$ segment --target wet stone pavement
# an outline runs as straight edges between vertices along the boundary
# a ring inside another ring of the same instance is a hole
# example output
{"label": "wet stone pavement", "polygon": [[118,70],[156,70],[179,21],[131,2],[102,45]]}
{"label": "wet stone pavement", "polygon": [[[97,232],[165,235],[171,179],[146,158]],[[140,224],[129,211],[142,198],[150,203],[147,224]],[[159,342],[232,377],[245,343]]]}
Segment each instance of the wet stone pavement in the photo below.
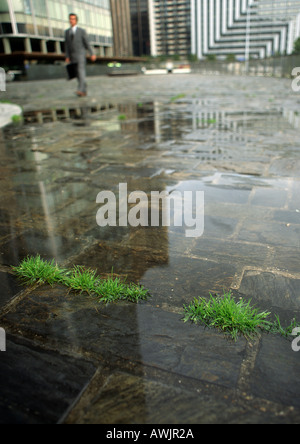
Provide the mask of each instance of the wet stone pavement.
{"label": "wet stone pavement", "polygon": [[[89,96],[85,99],[74,98],[75,84],[60,80],[9,84],[4,98],[24,108],[24,125],[11,125],[2,130],[0,142],[0,326],[6,330],[6,352],[0,353],[0,423],[197,424],[210,423],[300,423],[300,354],[292,350],[290,339],[264,334],[249,342],[240,337],[235,344],[218,332],[182,322],[183,306],[197,297],[231,290],[235,296],[249,299],[260,308],[279,315],[283,324],[300,317],[300,176],[299,113],[300,95],[291,90],[291,81],[282,79],[180,75],[171,76],[89,79]],[[119,183],[127,183],[128,192],[143,191],[149,196],[152,191],[203,191],[205,198],[204,234],[198,238],[186,237],[186,226],[99,227],[96,222],[98,192],[107,190],[119,197]],[[140,304],[122,303],[102,305],[89,296],[69,294],[63,286],[22,288],[9,268],[29,255],[37,254],[67,267],[75,264],[93,268],[102,276],[114,273],[147,287],[152,297]]]}

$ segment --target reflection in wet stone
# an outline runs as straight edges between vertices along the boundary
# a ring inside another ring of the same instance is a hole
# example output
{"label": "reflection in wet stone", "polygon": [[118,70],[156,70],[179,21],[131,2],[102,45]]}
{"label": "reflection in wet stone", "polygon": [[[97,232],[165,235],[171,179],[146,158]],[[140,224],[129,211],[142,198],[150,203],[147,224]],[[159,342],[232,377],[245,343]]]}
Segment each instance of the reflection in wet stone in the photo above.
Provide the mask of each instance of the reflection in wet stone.
{"label": "reflection in wet stone", "polygon": [[188,257],[181,258],[176,256],[169,262],[168,267],[160,268],[155,268],[146,272],[141,282],[148,288],[151,287],[151,293],[152,297],[150,303],[159,305],[164,304],[170,311],[173,308],[181,308],[184,304],[188,304],[194,297],[198,298],[199,296],[204,297],[209,296],[209,292],[223,294],[223,290],[229,289],[236,271],[236,267],[232,264],[222,263],[216,263],[210,260],[192,259]]}
{"label": "reflection in wet stone", "polygon": [[[156,381],[146,377],[135,376],[121,372],[116,372],[107,381],[101,392],[101,397],[96,397],[92,399],[85,410],[80,412],[74,412],[68,419],[67,423],[95,424],[101,422],[109,425],[113,419],[114,424],[128,424],[133,422],[139,424],[178,424],[178,417],[183,424],[203,424],[213,422],[215,410],[222,411],[227,421],[234,420],[240,408],[225,397],[220,395],[213,405],[209,401],[209,394],[207,393],[203,397],[196,392],[183,387],[180,383],[176,385],[163,381]],[[118,405],[113,400],[117,398],[119,399]],[[189,408],[193,404],[193,411]]]}
{"label": "reflection in wet stone", "polygon": [[[152,298],[138,305],[123,303],[104,306],[91,297],[70,293],[63,287],[40,287],[18,301],[0,320],[0,325],[10,330],[11,358],[14,372],[9,374],[7,361],[2,363],[6,380],[17,382],[14,394],[2,379],[4,394],[0,401],[1,416],[7,402],[15,406],[8,418],[11,422],[57,422],[98,370],[82,401],[68,416],[67,422],[102,423],[153,422],[182,423],[223,420],[234,421],[239,413],[250,420],[290,418],[280,403],[298,408],[298,401],[294,399],[299,387],[294,369],[288,383],[287,370],[275,357],[276,346],[287,363],[297,368],[296,354],[288,357],[289,343],[263,337],[261,346],[250,353],[242,337],[236,345],[224,339],[221,333],[182,323],[182,307],[194,298],[233,289],[238,297],[252,298],[268,310],[277,308],[284,317],[299,315],[299,231],[300,227],[298,123],[279,102],[273,107],[226,93],[223,97],[184,99],[177,102],[160,101],[114,105],[95,103],[50,110],[37,110],[25,116],[26,124],[20,128],[5,128],[0,144],[0,265],[5,266],[17,265],[28,255],[37,255],[69,266],[76,264],[94,269],[103,277],[113,273],[129,281],[139,282],[149,289]],[[99,206],[95,200],[100,191],[112,191],[118,199],[119,183],[127,183],[128,192],[143,191],[149,197],[152,191],[205,191],[205,224],[203,237],[187,239],[185,226],[114,226],[98,227],[96,217]],[[20,290],[12,275],[2,272],[1,305],[2,309]],[[236,391],[244,371],[250,375],[246,385],[254,398],[248,404]],[[20,374],[25,371],[25,384],[20,388]],[[26,370],[37,367],[40,377]],[[36,399],[31,399],[32,387],[36,387]],[[278,372],[271,370],[278,361]]]}
{"label": "reflection in wet stone", "polygon": [[255,369],[251,378],[251,393],[256,396],[268,398],[277,403],[290,404],[290,398],[294,399],[293,405],[299,409],[300,405],[299,364],[299,357],[296,352],[291,352],[290,344],[286,341],[280,342],[271,336],[265,336],[263,340],[257,359]]}
{"label": "reflection in wet stone", "polygon": [[252,271],[247,271],[244,276],[239,290],[242,294],[251,295],[255,295],[255,298],[261,303],[270,307],[280,307],[291,310],[292,309],[300,311],[300,279],[295,279],[273,274],[272,273]]}
{"label": "reflection in wet stone", "polygon": [[24,289],[17,280],[14,276],[8,273],[0,272],[0,308],[2,308],[9,300],[15,296],[21,291]]}
{"label": "reflection in wet stone", "polygon": [[[181,269],[191,254],[212,261],[222,259],[222,265],[231,266],[240,260],[247,265],[246,253],[250,252],[249,263],[263,262],[268,258],[260,253],[269,245],[293,245],[298,239],[297,215],[293,213],[292,226],[286,227],[278,211],[291,206],[297,197],[297,183],[290,180],[276,188],[276,183],[249,174],[249,165],[264,164],[270,159],[269,153],[273,142],[271,130],[274,125],[287,132],[291,127],[291,117],[281,109],[265,111],[243,108],[242,113],[232,100],[225,101],[221,109],[218,99],[184,99],[174,103],[147,102],[116,105],[102,104],[71,109],[57,110],[55,120],[53,111],[42,110],[26,115],[26,124],[24,128],[8,129],[4,132],[5,153],[14,169],[6,179],[17,200],[12,207],[3,211],[2,225],[5,242],[1,254],[1,264],[15,264],[28,254],[38,253],[47,258],[55,258],[62,261],[77,257],[80,263],[97,269],[99,273],[107,274],[113,269],[120,274],[136,280],[147,276],[147,271],[169,269],[174,258]],[[120,181],[127,182],[129,191],[140,190],[149,193],[153,191],[202,189],[205,194],[205,231],[202,237],[191,242],[185,236],[184,227],[154,228],[108,227],[101,229],[97,226],[95,218],[97,211],[95,198],[102,189],[117,192]],[[260,224],[243,215],[252,214],[260,218],[259,208],[266,205],[271,209]],[[241,170],[248,165],[244,174],[222,171],[228,160],[233,168],[238,159]],[[214,241],[236,241],[237,254],[226,255],[226,243]],[[72,129],[72,123],[81,120],[91,123],[91,129],[81,128]],[[203,292],[220,287],[209,280],[206,285],[200,283]],[[223,283],[223,287],[230,287],[230,280],[236,271],[235,264]],[[25,230],[21,236],[7,239],[8,233],[18,233],[17,229]],[[277,219],[267,220],[272,208],[277,208]],[[21,209],[22,217],[17,220],[9,216]],[[289,159],[284,159],[281,165],[285,168]],[[259,131],[260,146],[256,145]],[[42,149],[43,156],[36,155]],[[185,297],[191,296],[190,289]],[[206,269],[205,263],[200,268]]]}
{"label": "reflection in wet stone", "polygon": [[1,353],[1,372],[0,385],[1,397],[0,402],[1,424],[55,424],[72,404],[83,386],[88,382],[95,372],[95,367],[89,362],[82,359],[63,356],[54,352],[45,350],[26,340],[8,336],[6,353]]}
{"label": "reflection in wet stone", "polygon": [[117,274],[127,276],[128,280],[138,282],[149,268],[167,265],[169,261],[168,252],[168,241],[167,230],[163,228],[146,228],[129,229],[124,237],[119,239],[119,243],[116,243],[117,239],[112,233],[111,244],[107,242],[110,239],[106,237],[106,242],[103,241],[89,249],[83,254],[77,255],[77,262],[81,265],[98,270],[98,274],[110,274],[112,271]]}
{"label": "reflection in wet stone", "polygon": [[[112,364],[118,358],[167,371],[172,371],[179,375],[217,383],[225,387],[235,385],[239,376],[239,369],[245,344],[242,338],[236,345],[232,342],[223,342],[223,337],[216,332],[205,332],[200,328],[180,322],[180,315],[153,307],[145,303],[140,305],[121,303],[104,306],[86,295],[67,294],[65,289],[58,287],[51,289],[42,286],[23,300],[16,309],[5,315],[2,320],[5,327],[36,336],[41,341],[55,347],[59,346],[62,351],[70,348],[77,352],[81,350],[95,360]],[[196,353],[199,359],[191,366]],[[228,351],[232,352],[232,359],[228,360]],[[208,348],[211,352],[205,355]]]}
{"label": "reflection in wet stone", "polygon": [[44,234],[40,231],[36,230],[30,230],[25,232],[20,236],[12,239],[3,244],[0,253],[0,264],[8,266],[17,266],[22,260],[28,256],[34,256],[38,253],[44,260],[51,260],[54,258],[61,263],[66,261],[69,257],[69,256],[79,252],[82,247],[82,243],[77,239],[68,239],[61,235],[57,235],[54,233]]}

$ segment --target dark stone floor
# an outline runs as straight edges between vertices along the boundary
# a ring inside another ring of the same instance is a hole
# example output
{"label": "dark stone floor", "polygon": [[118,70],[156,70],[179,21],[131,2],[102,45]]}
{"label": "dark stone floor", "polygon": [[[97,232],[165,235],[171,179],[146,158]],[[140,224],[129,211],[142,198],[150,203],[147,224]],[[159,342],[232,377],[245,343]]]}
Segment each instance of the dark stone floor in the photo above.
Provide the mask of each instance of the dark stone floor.
{"label": "dark stone floor", "polygon": [[[24,106],[25,124],[2,129],[0,144],[0,325],[6,332],[6,352],[0,353],[0,423],[194,424],[211,423],[300,423],[300,354],[292,350],[291,338],[262,334],[251,341],[241,338],[235,343],[218,332],[182,322],[183,307],[196,297],[231,290],[235,296],[249,299],[260,308],[279,315],[284,325],[296,317],[300,323],[300,274],[299,270],[300,204],[299,95],[292,91],[289,80],[268,78],[208,77],[197,75],[122,78],[89,78],[89,97],[84,99],[71,98],[76,85],[60,80],[9,84],[5,99]],[[98,192],[111,191],[119,198],[119,183],[127,183],[128,192],[143,191],[150,198],[151,191],[205,192],[204,233],[200,238],[186,238],[186,226],[121,226],[100,228],[96,222]],[[152,298],[137,305],[123,302],[104,306],[91,297],[69,293],[65,288],[41,286],[30,289],[21,286],[10,269],[27,256],[37,254],[46,259],[54,259],[63,266],[82,265],[95,269],[102,277],[113,272],[131,281],[139,282],[149,289]],[[182,98],[176,101],[171,98],[180,93]]]}

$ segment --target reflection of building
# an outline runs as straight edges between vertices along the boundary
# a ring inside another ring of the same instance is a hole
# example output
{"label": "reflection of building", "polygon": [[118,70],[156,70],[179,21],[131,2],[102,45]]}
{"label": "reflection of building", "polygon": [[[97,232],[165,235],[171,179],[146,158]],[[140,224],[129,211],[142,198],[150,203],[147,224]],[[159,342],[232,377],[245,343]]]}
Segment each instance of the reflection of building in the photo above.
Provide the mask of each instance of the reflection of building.
{"label": "reflection of building", "polygon": [[74,12],[79,16],[79,25],[85,28],[89,36],[90,41],[97,55],[112,55],[112,50],[113,40],[110,5],[109,0],[64,0],[64,2],[57,0],[2,0],[0,4],[0,32],[1,36],[0,45],[0,53],[8,54],[19,51],[29,53],[35,52],[42,53],[55,53],[59,54],[64,52],[64,30],[69,27],[69,13]]}
{"label": "reflection of building", "polygon": [[178,0],[174,1],[164,0],[149,0],[149,14],[151,41],[151,55],[155,56],[160,55],[181,55],[185,56],[190,54],[190,31],[191,25],[190,10],[190,0]]}
{"label": "reflection of building", "polygon": [[131,24],[132,29],[133,47],[134,55],[137,56],[150,55],[150,41],[149,18],[149,0],[130,0]]}
{"label": "reflection of building", "polygon": [[129,0],[110,0],[112,16],[113,25],[114,43],[114,55],[118,57],[127,56],[133,56],[132,45],[132,35],[130,17],[130,11]]}
{"label": "reflection of building", "polygon": [[192,34],[192,52],[200,59],[210,55],[225,56],[232,54],[240,58],[257,57],[261,58],[278,54],[292,54],[294,41],[300,36],[300,0],[217,0],[213,1],[207,0],[191,0]]}

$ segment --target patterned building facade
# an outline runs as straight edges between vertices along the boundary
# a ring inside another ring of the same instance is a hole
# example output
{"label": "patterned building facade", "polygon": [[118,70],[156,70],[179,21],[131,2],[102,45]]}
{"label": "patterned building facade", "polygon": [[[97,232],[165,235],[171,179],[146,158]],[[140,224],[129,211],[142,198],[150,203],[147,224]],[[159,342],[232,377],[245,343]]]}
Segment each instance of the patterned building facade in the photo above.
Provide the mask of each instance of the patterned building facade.
{"label": "patterned building facade", "polygon": [[191,0],[191,39],[192,51],[200,60],[210,55],[221,56],[232,54],[241,59],[260,58],[268,57],[279,54],[292,54],[294,42],[300,35],[300,0]]}

